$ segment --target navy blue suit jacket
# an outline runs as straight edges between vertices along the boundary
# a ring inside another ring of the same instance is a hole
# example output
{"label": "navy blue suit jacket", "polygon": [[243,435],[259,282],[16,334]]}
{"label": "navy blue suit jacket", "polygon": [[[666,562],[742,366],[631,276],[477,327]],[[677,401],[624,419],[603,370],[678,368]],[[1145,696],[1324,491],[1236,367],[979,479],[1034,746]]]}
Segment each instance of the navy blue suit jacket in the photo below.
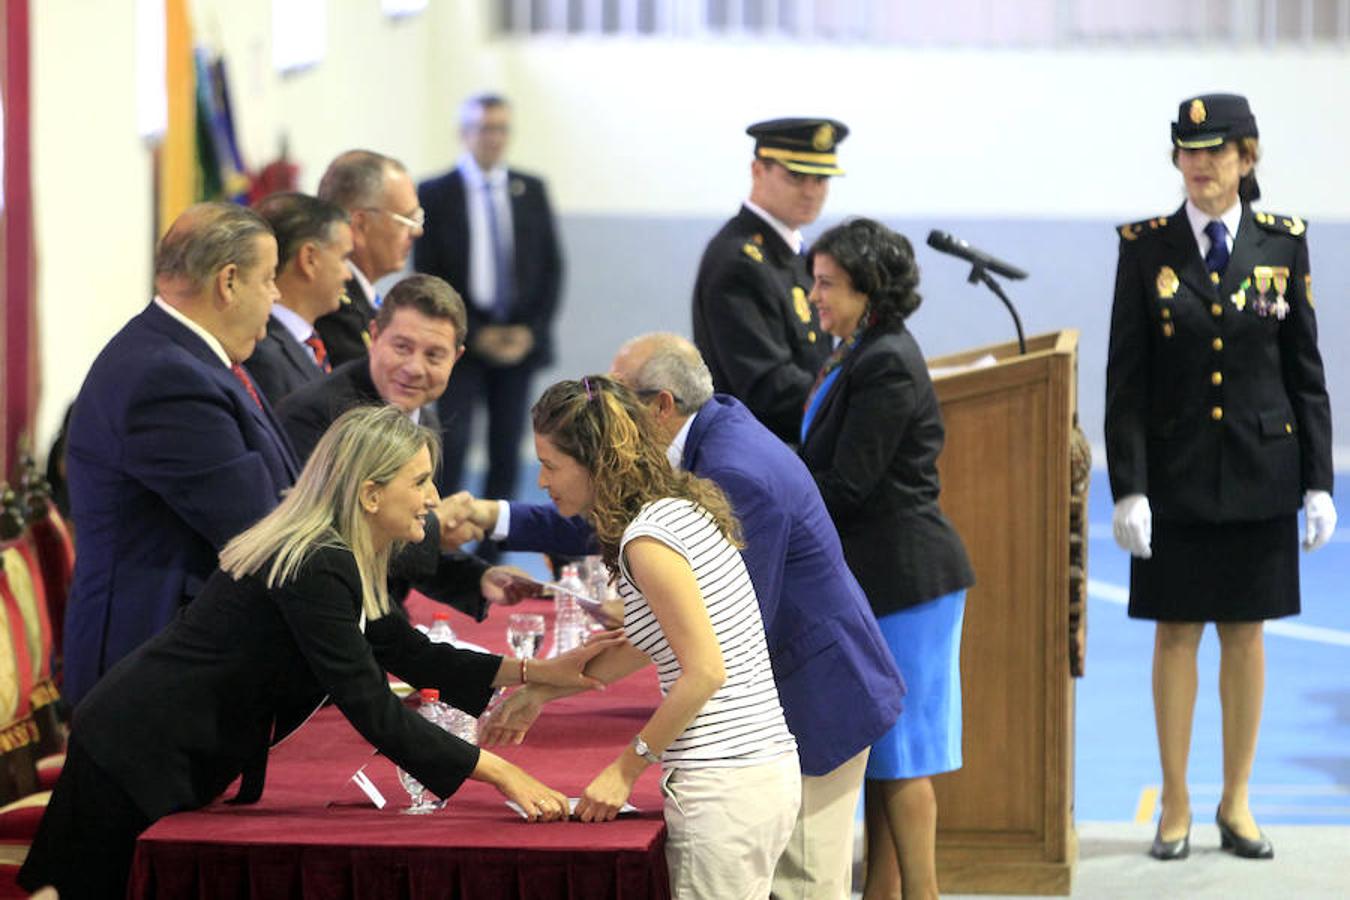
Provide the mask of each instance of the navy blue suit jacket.
{"label": "navy blue suit jacket", "polygon": [[[746,544],[742,554],[759,601],[776,682],[788,725],[797,740],[803,774],[824,775],[872,744],[892,726],[900,712],[904,685],[862,590],[846,566],[839,538],[810,473],[796,455],[734,398],[718,394],[699,410],[690,428],[682,456],[682,468],[713,481],[724,491],[741,523]],[[589,528],[581,518],[563,519],[552,506],[511,505],[509,547],[579,554],[595,552]]]}
{"label": "navy blue suit jacket", "polygon": [[68,482],[79,547],[65,623],[64,696],[74,705],[110,666],[159,631],[198,593],[217,564],[217,552],[226,542],[272,509],[299,472],[295,458],[265,399],[260,409],[227,367],[198,336],[153,303],[124,326],[94,361],[72,411],[67,452]]}
{"label": "navy blue suit jacket", "polygon": [[244,364],[259,391],[275,406],[291,392],[312,382],[323,379],[325,374],[306,349],[276,317],[268,317],[266,337],[257,344],[253,353]]}

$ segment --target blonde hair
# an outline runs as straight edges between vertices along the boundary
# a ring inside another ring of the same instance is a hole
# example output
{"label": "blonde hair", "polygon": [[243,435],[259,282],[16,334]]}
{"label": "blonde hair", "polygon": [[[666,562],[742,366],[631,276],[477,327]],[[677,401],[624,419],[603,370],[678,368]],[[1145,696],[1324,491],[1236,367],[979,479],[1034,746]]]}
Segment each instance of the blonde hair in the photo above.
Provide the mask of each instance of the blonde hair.
{"label": "blonde hair", "polygon": [[618,552],[624,530],[646,504],[669,496],[693,501],[738,549],[743,546],[740,527],[724,494],[714,483],[671,466],[648,411],[625,386],[605,376],[591,375],[577,381],[561,381],[547,389],[531,410],[535,433],[548,438],[559,450],[586,468],[592,479],[594,495],[590,516],[602,557],[612,573],[618,571]]}
{"label": "blonde hair", "polygon": [[236,579],[260,573],[269,589],[289,581],[316,548],[341,548],[349,550],[355,558],[361,580],[363,608],[368,619],[378,619],[390,609],[386,580],[391,548],[376,551],[359,495],[364,483],[386,484],[425,446],[435,462],[440,456],[439,438],[433,431],[412,422],[404,412],[388,404],[356,407],[339,417],[323,435],[295,484],[273,511],[227,544],[220,554],[220,567]]}

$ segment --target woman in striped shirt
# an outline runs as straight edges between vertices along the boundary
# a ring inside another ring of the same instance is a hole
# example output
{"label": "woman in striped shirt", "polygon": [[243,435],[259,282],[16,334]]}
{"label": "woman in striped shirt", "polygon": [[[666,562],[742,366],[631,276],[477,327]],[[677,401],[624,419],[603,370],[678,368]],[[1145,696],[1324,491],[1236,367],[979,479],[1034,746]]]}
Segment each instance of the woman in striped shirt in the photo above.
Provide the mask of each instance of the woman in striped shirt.
{"label": "woman in striped shirt", "polygon": [[624,603],[624,629],[631,643],[598,654],[586,672],[608,682],[655,662],[664,700],[633,740],[586,788],[575,813],[583,822],[612,820],[629,796],[635,780],[649,764],[660,762],[668,834],[666,852],[674,898],[762,898],[768,896],[775,863],[791,833],[801,792],[796,743],[786,726],[773,678],[757,599],[739,552],[739,526],[723,493],[713,483],[672,467],[644,409],[631,392],[608,377],[592,376],[551,386],[532,409],[536,448],[541,465],[540,482],[563,515],[586,515]]}

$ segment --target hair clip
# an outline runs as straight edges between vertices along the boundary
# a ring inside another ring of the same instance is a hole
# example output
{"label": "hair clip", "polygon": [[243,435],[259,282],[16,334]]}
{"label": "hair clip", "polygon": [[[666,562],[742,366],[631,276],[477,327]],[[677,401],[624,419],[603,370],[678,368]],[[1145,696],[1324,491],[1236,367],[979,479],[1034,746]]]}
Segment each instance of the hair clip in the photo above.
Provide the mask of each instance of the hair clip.
{"label": "hair clip", "polygon": [[593,398],[591,389],[588,377],[583,376],[582,383],[586,393],[588,402],[590,402]]}

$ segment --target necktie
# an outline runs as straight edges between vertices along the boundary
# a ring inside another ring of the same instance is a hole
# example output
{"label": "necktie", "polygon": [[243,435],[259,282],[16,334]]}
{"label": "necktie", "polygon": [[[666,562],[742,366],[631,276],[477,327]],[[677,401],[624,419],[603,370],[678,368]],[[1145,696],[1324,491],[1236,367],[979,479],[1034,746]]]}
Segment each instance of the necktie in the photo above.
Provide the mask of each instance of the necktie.
{"label": "necktie", "polygon": [[326,374],[331,373],[332,369],[331,363],[328,358],[326,347],[322,339],[315,330],[303,341],[311,350],[316,364]]}
{"label": "necktie", "polygon": [[235,378],[240,382],[259,409],[262,409],[262,402],[251,380],[242,365],[236,363],[231,366],[231,371]]}
{"label": "necktie", "polygon": [[1215,283],[1219,282],[1222,277],[1230,256],[1227,240],[1227,229],[1222,221],[1216,219],[1209,222],[1204,228],[1205,234],[1211,239],[1211,245],[1204,258],[1206,267]]}
{"label": "necktie", "polygon": [[496,321],[503,322],[507,320],[511,309],[514,291],[513,276],[505,242],[501,233],[496,203],[491,183],[485,180],[484,185],[484,202],[487,213],[487,221],[491,244],[494,280],[493,316]]}

